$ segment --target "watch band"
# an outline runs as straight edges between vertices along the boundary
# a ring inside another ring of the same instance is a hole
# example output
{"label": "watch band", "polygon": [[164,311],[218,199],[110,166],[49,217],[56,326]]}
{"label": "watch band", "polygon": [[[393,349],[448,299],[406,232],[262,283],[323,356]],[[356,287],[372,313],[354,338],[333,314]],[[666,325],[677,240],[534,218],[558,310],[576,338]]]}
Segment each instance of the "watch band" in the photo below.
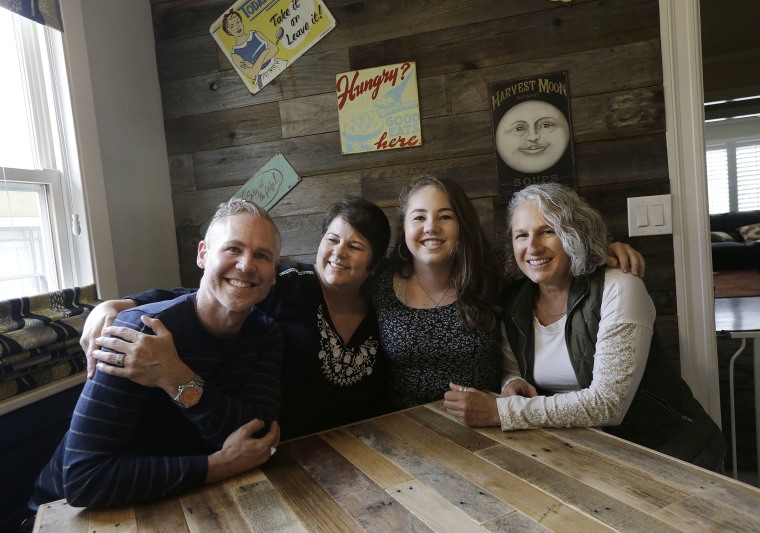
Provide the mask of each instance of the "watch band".
{"label": "watch band", "polygon": [[176,396],[173,399],[177,405],[183,408],[187,408],[192,407],[198,403],[203,392],[204,381],[202,377],[196,374],[191,381],[178,387]]}

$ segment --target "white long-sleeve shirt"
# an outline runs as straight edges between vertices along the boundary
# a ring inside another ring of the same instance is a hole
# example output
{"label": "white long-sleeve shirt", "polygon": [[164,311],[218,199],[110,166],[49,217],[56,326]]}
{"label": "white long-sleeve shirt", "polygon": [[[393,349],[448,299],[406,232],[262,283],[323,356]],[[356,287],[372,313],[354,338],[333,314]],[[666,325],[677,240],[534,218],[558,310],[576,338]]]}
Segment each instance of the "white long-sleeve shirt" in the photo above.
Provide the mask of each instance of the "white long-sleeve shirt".
{"label": "white long-sleeve shirt", "polygon": [[[633,399],[646,366],[656,313],[654,306],[641,279],[616,269],[607,269],[601,307],[601,317],[595,351],[592,383],[588,388],[580,389],[571,365],[564,334],[566,317],[546,327],[541,325],[535,317],[533,322],[535,343],[534,368],[535,385],[556,394],[552,396],[539,396],[532,398],[517,396],[501,397],[496,400],[503,430],[555,427],[614,426],[622,421]],[[505,374],[504,384],[520,375],[516,358],[504,335],[503,345]]]}

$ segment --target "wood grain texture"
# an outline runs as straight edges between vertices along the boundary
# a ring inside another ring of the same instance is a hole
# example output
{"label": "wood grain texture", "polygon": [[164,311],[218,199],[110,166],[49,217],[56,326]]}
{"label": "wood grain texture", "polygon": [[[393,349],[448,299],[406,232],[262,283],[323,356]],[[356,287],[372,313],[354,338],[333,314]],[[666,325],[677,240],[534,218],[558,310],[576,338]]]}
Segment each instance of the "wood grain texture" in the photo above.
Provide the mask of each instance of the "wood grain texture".
{"label": "wood grain texture", "polygon": [[385,488],[412,480],[413,476],[387,459],[381,454],[370,447],[365,446],[360,439],[346,430],[340,429],[327,433],[321,438],[359,468],[379,486]]}
{"label": "wood grain texture", "polygon": [[154,30],[157,42],[162,42],[176,40],[181,38],[208,34],[208,29],[211,24],[228,6],[228,2],[221,0],[171,0],[152,6]]}
{"label": "wood grain texture", "polygon": [[52,504],[46,504],[39,507],[35,521],[34,528],[34,533],[56,533],[67,529],[70,531],[88,531],[88,517],[86,512],[81,508],[70,507],[64,500],[63,502]]}
{"label": "wood grain texture", "polygon": [[[390,525],[395,528],[403,524],[409,524],[417,522],[416,513],[411,513],[403,508],[393,504],[393,500],[388,497],[388,492],[378,485],[362,470],[355,467],[353,463],[320,438],[297,439],[287,451],[321,487],[364,529],[372,531],[381,531]],[[411,481],[406,479],[399,480],[405,484]]]}
{"label": "wood grain texture", "polygon": [[305,532],[305,530],[295,515],[284,503],[273,486],[260,470],[255,470],[237,477],[235,483],[228,479],[223,484],[225,490],[235,502],[241,514],[254,533],[265,533],[273,531],[292,532]]}
{"label": "wood grain texture", "polygon": [[467,532],[482,531],[480,527],[460,510],[442,497],[437,491],[418,481],[412,481],[388,489],[389,494],[434,531],[446,531],[444,530]]}
{"label": "wood grain texture", "polygon": [[231,145],[249,144],[280,139],[282,131],[280,123],[280,110],[277,102],[272,102],[243,108],[209,113],[202,115],[194,115],[167,120],[165,126],[167,141],[167,152],[171,155],[216,148]]}
{"label": "wood grain texture", "polygon": [[214,484],[199,490],[195,490],[180,497],[186,521],[191,531],[244,531],[247,527],[246,522],[228,492],[224,490],[224,484]]}
{"label": "wood grain texture", "polygon": [[[571,530],[591,528],[597,528],[601,525],[593,518],[578,512],[552,495],[495,464],[480,457],[441,436],[438,432],[408,422],[399,417],[382,418],[382,427],[417,447],[425,455],[442,463],[486,492],[501,500],[523,514],[551,529],[555,529],[563,526]],[[438,419],[442,425],[448,425],[447,418],[439,415]]]}
{"label": "wood grain texture", "polygon": [[474,70],[466,70],[448,75],[452,104],[452,113],[457,114],[474,111],[487,110],[489,105],[487,87],[489,83],[533,76],[545,73],[566,70],[573,73],[569,80],[569,92],[572,97],[577,97],[662,84],[661,52],[659,38],[645,41],[638,41],[601,49],[594,49],[539,58],[526,61],[517,61]]}
{"label": "wood grain texture", "polygon": [[551,6],[529,0],[512,0],[508,2],[495,2],[488,0],[474,0],[466,3],[454,2],[441,2],[434,0],[418,0],[410,2],[404,0],[366,1],[329,0],[325,3],[339,22],[338,27],[330,33],[330,37],[317,45],[316,49],[332,49],[380,42],[460,26],[468,26],[512,16],[535,12],[546,12]]}
{"label": "wood grain texture", "polygon": [[222,110],[237,108],[334,91],[335,81],[335,74],[350,70],[346,51],[332,51],[320,54],[306,55],[295,62],[272,82],[254,96],[249,93],[234,70],[225,70],[162,83],[162,99],[165,118],[173,118]]}
{"label": "wood grain texture", "polygon": [[205,35],[156,44],[156,58],[160,82],[166,82],[211,73],[217,70],[219,66],[217,52],[219,48],[211,35],[207,32]]}
{"label": "wood grain texture", "polygon": [[362,531],[359,526],[312,477],[284,451],[280,449],[277,456],[265,466],[264,472],[284,501],[294,512],[307,531]]}
{"label": "wood grain texture", "polygon": [[187,524],[183,518],[182,507],[179,499],[172,499],[148,503],[135,509],[135,515],[140,533],[165,533],[170,531],[179,533],[188,532]]}
{"label": "wood grain texture", "polygon": [[120,533],[126,531],[130,533],[138,533],[139,529],[137,522],[135,509],[126,507],[115,508],[107,509],[97,515],[90,515],[88,524],[89,530],[110,533]]}
{"label": "wood grain texture", "polygon": [[[567,445],[564,441],[551,434],[537,435],[525,431],[506,432],[497,440],[506,447],[530,457],[560,472],[572,471],[577,472],[575,479],[647,513],[651,513],[689,495],[668,484],[664,484],[652,478],[651,474],[644,470],[626,469],[622,475],[620,460],[601,459],[593,451],[580,445],[573,446],[573,454],[562,454],[557,452]],[[641,492],[640,487],[646,484],[647,492]]]}
{"label": "wood grain texture", "polygon": [[[370,423],[355,426],[352,430],[365,445],[372,448],[403,468],[417,479],[434,488],[445,501],[458,508],[478,523],[483,523],[503,515],[513,512],[514,508],[499,500],[443,464],[435,460],[401,436],[395,435],[388,426],[381,426]],[[399,483],[396,488],[401,487],[405,483]],[[389,487],[389,494],[393,494]]]}
{"label": "wood grain texture", "polygon": [[195,174],[193,165],[192,154],[185,154],[177,156],[169,157],[169,166],[171,186],[172,193],[176,192],[193,191],[196,189],[195,182]]}
{"label": "wood grain texture", "polygon": [[[420,21],[413,35],[385,40],[351,47],[351,66],[355,69],[367,68],[371,66],[396,63],[409,60],[409,51],[414,50],[420,77],[479,69],[506,63],[512,63],[594,48],[601,48],[659,37],[658,7],[656,2],[648,0],[621,0],[613,3],[597,2],[575,5],[572,10],[556,10],[549,16],[544,11],[504,17],[494,16],[488,20],[474,21],[472,17],[460,16],[456,8],[439,6],[436,17],[448,23],[445,28],[433,29],[443,21]],[[488,12],[495,14],[496,6],[493,2],[488,5]],[[601,18],[605,19],[603,26],[596,22]]]}
{"label": "wood grain texture", "polygon": [[458,423],[439,401],[278,444],[278,453],[260,468],[164,501],[112,509],[73,510],[62,500],[43,506],[38,513],[36,530],[60,533],[205,531],[302,532],[320,531],[417,532],[503,531],[524,532],[608,531],[639,532],[704,531],[739,532],[756,531],[760,520],[760,489],[614,437],[597,429],[571,428],[503,432],[498,428],[471,429]]}
{"label": "wood grain texture", "polygon": [[602,491],[597,490],[584,484],[574,476],[570,476],[562,471],[553,469],[537,461],[525,461],[525,456],[503,447],[499,447],[481,452],[482,456],[495,464],[515,474],[521,479],[535,487],[549,492],[570,506],[591,516],[618,530],[646,532],[651,531],[678,531],[666,526],[646,513],[632,507],[626,501],[621,501]]}

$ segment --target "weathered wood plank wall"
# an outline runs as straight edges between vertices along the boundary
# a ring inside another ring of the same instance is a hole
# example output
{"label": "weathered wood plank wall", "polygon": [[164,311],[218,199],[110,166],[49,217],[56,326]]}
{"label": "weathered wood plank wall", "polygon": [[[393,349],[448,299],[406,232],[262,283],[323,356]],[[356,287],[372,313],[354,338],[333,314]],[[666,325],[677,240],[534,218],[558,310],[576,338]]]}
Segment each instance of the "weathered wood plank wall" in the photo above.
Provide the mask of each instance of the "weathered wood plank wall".
{"label": "weathered wood plank wall", "polygon": [[[671,344],[677,342],[672,237],[627,238],[626,197],[669,193],[658,10],[658,0],[578,0],[567,6],[545,0],[472,0],[465,2],[430,0],[325,0],[339,25],[256,96],[250,95],[210,36],[207,27],[232,2],[215,0],[153,0],[153,13],[183,284],[196,285],[200,275],[195,265],[198,229],[219,202],[227,198],[278,151],[285,156],[304,180],[271,211],[283,234],[283,255],[300,260],[312,261],[318,243],[322,212],[334,199],[345,194],[360,194],[382,206],[394,221],[398,191],[416,174],[429,171],[458,181],[470,195],[495,246],[500,246],[506,236],[503,206],[495,204],[497,186],[486,88],[488,83],[562,70],[569,71],[578,190],[603,212],[614,238],[629,242],[645,253],[648,261],[647,285],[657,305],[660,325]],[[341,155],[335,88],[336,73],[411,60],[417,62],[424,143],[423,147],[345,156]],[[677,345],[670,345],[669,352],[677,359]]]}

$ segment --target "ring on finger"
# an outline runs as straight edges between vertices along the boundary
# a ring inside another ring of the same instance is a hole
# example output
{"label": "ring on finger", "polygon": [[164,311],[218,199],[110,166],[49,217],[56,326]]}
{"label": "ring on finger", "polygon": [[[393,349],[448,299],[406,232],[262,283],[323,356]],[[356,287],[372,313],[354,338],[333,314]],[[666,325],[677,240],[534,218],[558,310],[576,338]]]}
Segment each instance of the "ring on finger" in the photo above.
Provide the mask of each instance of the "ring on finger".
{"label": "ring on finger", "polygon": [[115,354],[114,366],[116,366],[122,368],[124,367],[124,360],[125,354]]}

